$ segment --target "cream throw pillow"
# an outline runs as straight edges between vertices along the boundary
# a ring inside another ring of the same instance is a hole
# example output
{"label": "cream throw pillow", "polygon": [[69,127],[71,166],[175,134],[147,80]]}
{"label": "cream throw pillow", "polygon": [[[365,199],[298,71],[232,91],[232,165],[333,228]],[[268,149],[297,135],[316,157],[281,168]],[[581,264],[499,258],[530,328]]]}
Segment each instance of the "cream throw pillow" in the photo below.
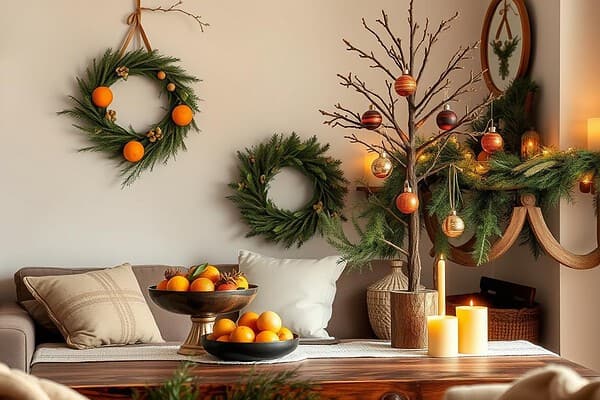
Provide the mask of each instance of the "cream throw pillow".
{"label": "cream throw pillow", "polygon": [[73,348],[82,349],[110,345],[121,345],[139,343],[155,343],[164,342],[150,310],[141,291],[135,276],[129,264],[124,264],[113,268],[73,275],[38,277],[24,277],[24,283],[32,294],[46,309],[50,317],[59,329],[67,344]]}
{"label": "cream throw pillow", "polygon": [[332,314],[332,305],[336,291],[336,282],[345,267],[345,262],[340,263],[339,256],[332,256],[319,259],[278,259],[265,256],[242,249],[239,253],[239,270],[245,273],[250,283],[259,285],[257,296],[243,311],[253,311],[259,313],[269,310],[276,312],[281,316],[284,325],[302,337],[329,337],[326,328]]}

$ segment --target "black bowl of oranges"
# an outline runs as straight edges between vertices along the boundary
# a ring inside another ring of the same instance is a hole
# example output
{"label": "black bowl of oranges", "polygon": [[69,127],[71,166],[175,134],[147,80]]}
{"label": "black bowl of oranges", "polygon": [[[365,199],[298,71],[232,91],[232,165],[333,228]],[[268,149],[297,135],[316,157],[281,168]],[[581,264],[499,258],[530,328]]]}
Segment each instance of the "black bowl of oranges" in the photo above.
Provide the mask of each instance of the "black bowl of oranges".
{"label": "black bowl of oranges", "polygon": [[282,357],[294,351],[298,345],[300,339],[287,328],[283,326],[281,318],[274,311],[266,311],[260,314],[252,312],[247,312],[240,316],[237,323],[232,320],[224,318],[215,322],[212,333],[202,337],[202,345],[207,352],[222,360],[235,361],[245,361],[249,362],[274,359]]}
{"label": "black bowl of oranges", "polygon": [[249,283],[243,274],[237,271],[227,272],[220,272],[217,267],[205,263],[188,269],[176,268],[166,269],[164,278],[156,285],[148,288],[149,296],[155,304],[168,311],[191,316],[192,324],[188,337],[179,350],[179,354],[190,355],[197,355],[204,352],[200,343],[200,337],[211,332],[211,327],[218,314],[224,314],[239,311],[250,303],[256,295],[258,287]]}

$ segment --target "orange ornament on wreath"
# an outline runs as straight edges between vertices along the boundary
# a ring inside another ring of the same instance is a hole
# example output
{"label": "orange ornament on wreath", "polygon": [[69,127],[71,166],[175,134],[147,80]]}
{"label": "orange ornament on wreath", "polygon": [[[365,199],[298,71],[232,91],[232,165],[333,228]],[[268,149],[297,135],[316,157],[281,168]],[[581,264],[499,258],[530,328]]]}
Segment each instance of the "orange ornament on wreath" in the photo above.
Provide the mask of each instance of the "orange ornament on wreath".
{"label": "orange ornament on wreath", "polygon": [[101,108],[105,108],[109,106],[112,102],[113,96],[112,92],[110,88],[105,86],[99,86],[93,90],[92,95],[92,101],[94,105]]}
{"label": "orange ornament on wreath", "polygon": [[123,149],[123,155],[126,160],[134,163],[140,161],[143,157],[145,153],[144,145],[138,141],[132,140],[125,145]]}
{"label": "orange ornament on wreath", "polygon": [[171,117],[174,123],[178,126],[185,126],[189,125],[192,121],[194,116],[192,109],[188,106],[184,104],[182,104],[175,107],[171,113]]}

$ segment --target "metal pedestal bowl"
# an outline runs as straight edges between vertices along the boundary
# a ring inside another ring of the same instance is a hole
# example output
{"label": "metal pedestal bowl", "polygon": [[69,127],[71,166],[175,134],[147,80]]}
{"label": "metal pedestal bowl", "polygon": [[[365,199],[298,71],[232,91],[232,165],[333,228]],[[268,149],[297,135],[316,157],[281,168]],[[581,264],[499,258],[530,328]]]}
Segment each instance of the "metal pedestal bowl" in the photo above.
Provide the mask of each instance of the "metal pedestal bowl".
{"label": "metal pedestal bowl", "polygon": [[192,356],[206,353],[201,342],[202,336],[212,333],[214,323],[217,315],[239,311],[253,300],[259,287],[255,285],[249,285],[248,289],[240,290],[205,292],[183,292],[159,290],[154,286],[148,288],[150,297],[155,304],[168,311],[179,314],[190,315],[192,323],[190,331],[187,338],[178,351],[179,354]]}

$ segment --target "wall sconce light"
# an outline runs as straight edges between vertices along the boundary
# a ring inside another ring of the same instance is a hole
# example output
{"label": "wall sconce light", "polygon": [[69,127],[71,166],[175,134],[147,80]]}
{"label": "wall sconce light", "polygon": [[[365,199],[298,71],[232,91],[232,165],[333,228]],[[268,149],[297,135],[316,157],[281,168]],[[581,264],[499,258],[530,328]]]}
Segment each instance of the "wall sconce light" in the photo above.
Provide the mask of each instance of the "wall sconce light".
{"label": "wall sconce light", "polygon": [[[587,149],[593,151],[600,151],[600,118],[589,118],[587,121]],[[594,193],[594,175],[591,173],[587,173],[582,176],[579,186],[580,192],[585,193]]]}
{"label": "wall sconce light", "polygon": [[600,118],[589,118],[587,121],[587,149],[593,151],[600,151]]}

